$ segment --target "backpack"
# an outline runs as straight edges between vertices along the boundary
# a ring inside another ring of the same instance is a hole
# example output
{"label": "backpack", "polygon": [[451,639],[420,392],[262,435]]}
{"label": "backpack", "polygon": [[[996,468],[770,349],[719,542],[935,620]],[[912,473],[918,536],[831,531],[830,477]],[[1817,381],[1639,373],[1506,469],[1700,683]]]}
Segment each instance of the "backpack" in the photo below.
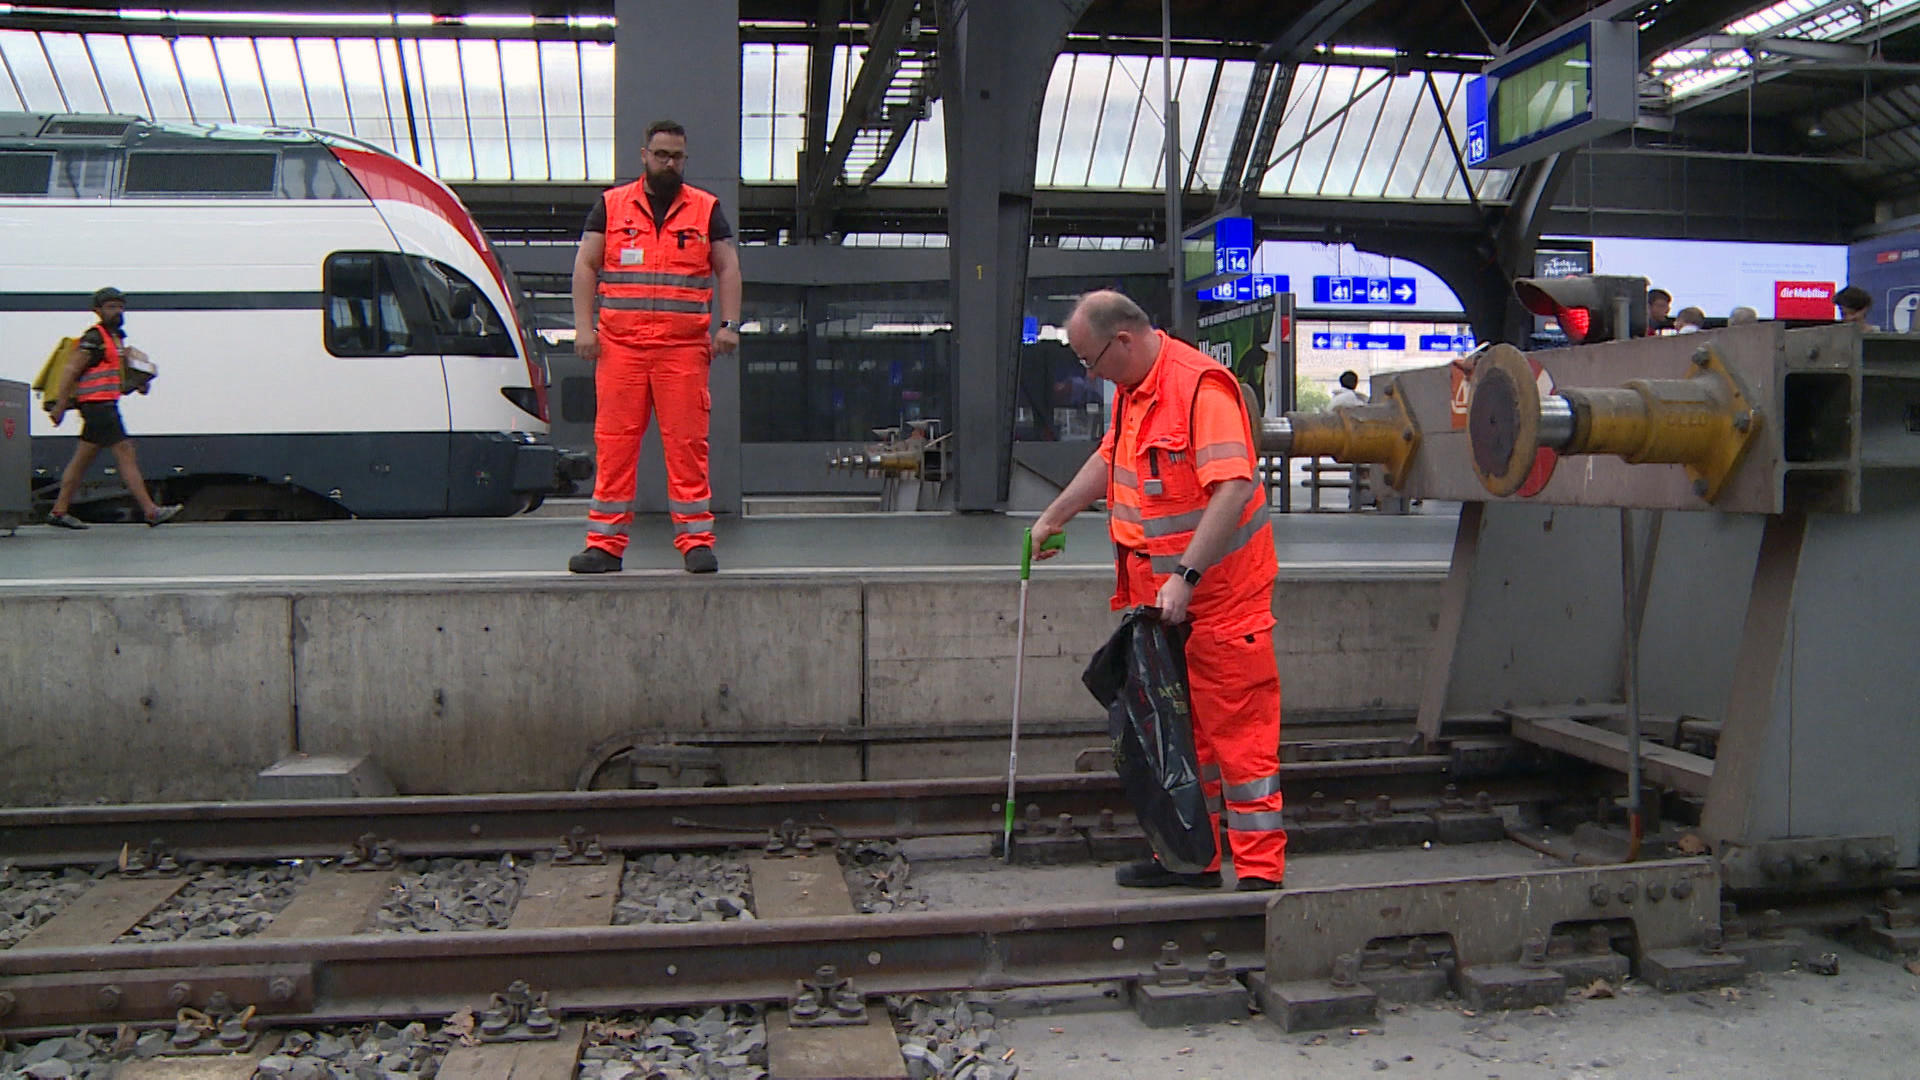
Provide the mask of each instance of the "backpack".
{"label": "backpack", "polygon": [[74,337],[63,337],[49,356],[31,383],[32,390],[44,396],[50,396],[58,391],[59,372],[78,343],[79,339]]}

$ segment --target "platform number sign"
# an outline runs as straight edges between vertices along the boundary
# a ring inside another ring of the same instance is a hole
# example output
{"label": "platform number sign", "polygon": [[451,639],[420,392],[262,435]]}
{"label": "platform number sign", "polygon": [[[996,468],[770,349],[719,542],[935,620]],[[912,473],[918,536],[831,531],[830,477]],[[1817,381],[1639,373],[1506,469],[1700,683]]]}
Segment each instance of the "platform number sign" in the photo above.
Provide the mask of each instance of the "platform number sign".
{"label": "platform number sign", "polygon": [[1313,278],[1313,294],[1315,304],[1395,305],[1399,306],[1414,305],[1417,300],[1417,286],[1415,278],[1405,277],[1336,276],[1319,275]]}
{"label": "platform number sign", "polygon": [[1464,158],[1469,167],[1479,167],[1490,155],[1487,98],[1487,81],[1485,77],[1474,77],[1467,82],[1466,93],[1467,121],[1465,129]]}

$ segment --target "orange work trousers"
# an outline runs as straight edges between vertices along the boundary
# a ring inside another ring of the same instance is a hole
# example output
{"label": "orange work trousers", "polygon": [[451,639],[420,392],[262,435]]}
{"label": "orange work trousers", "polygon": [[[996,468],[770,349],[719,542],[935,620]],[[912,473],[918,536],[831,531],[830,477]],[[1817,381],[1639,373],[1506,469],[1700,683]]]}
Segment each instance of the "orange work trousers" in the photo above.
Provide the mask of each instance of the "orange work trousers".
{"label": "orange work trousers", "polygon": [[[1270,629],[1235,634],[1217,631],[1203,618],[1194,622],[1184,648],[1190,690],[1196,755],[1216,837],[1224,810],[1227,838],[1236,876],[1284,881],[1286,834],[1283,826],[1279,752],[1281,712],[1281,687]],[[1152,574],[1147,558],[1126,557],[1127,593],[1133,602],[1151,604],[1164,577]]]}
{"label": "orange work trousers", "polygon": [[708,385],[711,351],[708,344],[630,346],[603,339],[595,374],[596,408],[594,435],[597,459],[594,492],[589,508],[586,544],[620,557],[627,547],[637,484],[637,466],[642,438],[654,413],[658,415],[666,468],[668,504],[674,528],[674,547],[683,554],[694,547],[713,545],[708,437],[712,397]]}

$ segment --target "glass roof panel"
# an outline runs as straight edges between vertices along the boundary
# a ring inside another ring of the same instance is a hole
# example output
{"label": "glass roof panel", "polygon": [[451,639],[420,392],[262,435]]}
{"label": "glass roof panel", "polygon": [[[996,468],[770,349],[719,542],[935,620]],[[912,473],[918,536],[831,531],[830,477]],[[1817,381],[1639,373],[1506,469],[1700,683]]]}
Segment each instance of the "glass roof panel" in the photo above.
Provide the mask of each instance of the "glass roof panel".
{"label": "glass roof panel", "polygon": [[294,42],[314,127],[324,130],[344,132],[357,135],[347,101],[344,82],[344,69],[337,44],[333,39],[303,38]]}
{"label": "glass roof panel", "polygon": [[81,35],[66,33],[41,33],[40,40],[71,111],[101,112],[111,111]]}
{"label": "glass roof panel", "polygon": [[581,61],[581,74],[583,86],[583,125],[586,132],[588,177],[612,179],[614,175],[614,48],[611,43],[583,42],[578,45]]}
{"label": "glass roof panel", "polygon": [[1136,119],[1144,104],[1146,89],[1143,79],[1146,65],[1142,57],[1110,57],[1093,142],[1092,160],[1086,183],[1089,188],[1119,188],[1133,149],[1131,144]]}
{"label": "glass roof panel", "polygon": [[774,45],[748,44],[742,47],[741,69],[742,79],[741,102],[741,156],[740,177],[745,182],[766,182],[772,175],[772,147],[774,102]]}
{"label": "glass roof panel", "polygon": [[260,68],[259,54],[249,38],[222,38],[209,44],[206,39],[177,40],[174,45],[193,111],[203,118],[218,117],[224,113],[239,124],[272,124],[271,112]]}
{"label": "glass roof panel", "polygon": [[137,115],[150,115],[150,111],[125,38],[117,35],[88,35],[83,42],[92,67],[112,111]]}
{"label": "glass roof panel", "polygon": [[1355,172],[1352,194],[1357,197],[1379,198],[1384,196],[1395,165],[1407,149],[1407,141],[1414,116],[1424,107],[1431,111],[1422,80],[1415,79],[1395,79],[1385,94],[1374,134]]}
{"label": "glass roof panel", "polygon": [[[188,101],[173,51],[165,39],[151,36],[137,36],[128,39],[131,54],[142,81],[145,96],[151,107],[151,116],[189,119]],[[210,48],[202,54],[210,57]]]}
{"label": "glass roof panel", "polygon": [[1107,84],[1106,77],[1112,58],[1105,56],[1080,54],[1075,56],[1070,72],[1063,128],[1058,143],[1058,155],[1050,186],[1061,187],[1085,187],[1091,171],[1093,145]]}
{"label": "glass roof panel", "polygon": [[497,42],[489,39],[459,41],[460,75],[465,92],[464,102],[475,160],[475,179],[514,176],[507,139],[504,92]]}
{"label": "glass roof panel", "polygon": [[1199,130],[1199,108],[1205,105],[1206,86],[1211,86],[1212,72],[1206,73],[1207,83],[1197,93],[1184,93],[1182,100],[1182,123],[1193,128],[1198,141],[1189,152],[1198,158],[1195,170],[1195,189],[1214,192],[1219,189],[1254,69],[1253,63],[1245,61],[1216,62],[1220,68],[1220,78],[1211,113],[1204,131]]}
{"label": "glass roof panel", "polygon": [[543,90],[550,178],[557,180],[584,181],[589,177],[582,101],[580,51],[572,42],[540,42],[540,65]]}
{"label": "glass roof panel", "polygon": [[1065,54],[1056,57],[1048,85],[1044,93],[1039,131],[1036,167],[1036,184],[1043,187],[1052,186],[1060,141],[1063,135],[1068,86],[1073,57]]}
{"label": "glass roof panel", "polygon": [[798,155],[804,150],[806,133],[807,88],[811,51],[806,45],[777,45],[775,52],[772,121],[772,163],[770,180],[789,183],[796,181]]}
{"label": "glass roof panel", "polygon": [[551,179],[545,135],[546,119],[542,97],[539,43],[530,41],[503,41],[498,45],[509,152],[509,176],[527,179]]}

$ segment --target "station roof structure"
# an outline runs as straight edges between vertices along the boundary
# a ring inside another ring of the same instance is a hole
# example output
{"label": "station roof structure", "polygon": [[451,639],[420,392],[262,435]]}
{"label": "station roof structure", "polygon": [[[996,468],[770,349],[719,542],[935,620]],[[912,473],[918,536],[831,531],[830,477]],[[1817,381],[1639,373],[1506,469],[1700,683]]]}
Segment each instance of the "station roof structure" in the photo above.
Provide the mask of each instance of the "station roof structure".
{"label": "station roof structure", "polygon": [[[1591,149],[1598,164],[1570,198],[1595,210],[1615,174],[1671,177],[1671,161],[1699,163],[1700,173],[1798,193],[1763,212],[1827,232],[1920,207],[1920,0],[1617,0],[1604,4],[1502,0],[1172,0],[1172,64],[1188,214],[1240,206],[1304,230],[1340,220],[1461,221],[1508,196],[1509,172],[1468,169],[1459,158],[1466,79],[1496,56],[1585,13],[1636,20],[1642,41],[1641,124]],[[281,0],[174,0],[159,9],[56,0],[0,4],[0,111],[132,113],[170,121],[329,128],[390,148],[454,183],[492,226],[558,234],[577,225],[571,211],[614,177],[614,0],[341,0],[326,10]],[[788,236],[797,200],[830,196],[836,235],[938,234],[947,162],[938,63],[940,4],[930,0],[741,0],[741,224],[748,239]],[[1036,235],[1063,238],[1150,236],[1164,177],[1160,0],[1093,0],[1056,63],[1044,98],[1036,172]],[[832,162],[833,192],[802,191],[798,163],[810,148]],[[876,56],[887,64],[883,78],[859,78]]]}

